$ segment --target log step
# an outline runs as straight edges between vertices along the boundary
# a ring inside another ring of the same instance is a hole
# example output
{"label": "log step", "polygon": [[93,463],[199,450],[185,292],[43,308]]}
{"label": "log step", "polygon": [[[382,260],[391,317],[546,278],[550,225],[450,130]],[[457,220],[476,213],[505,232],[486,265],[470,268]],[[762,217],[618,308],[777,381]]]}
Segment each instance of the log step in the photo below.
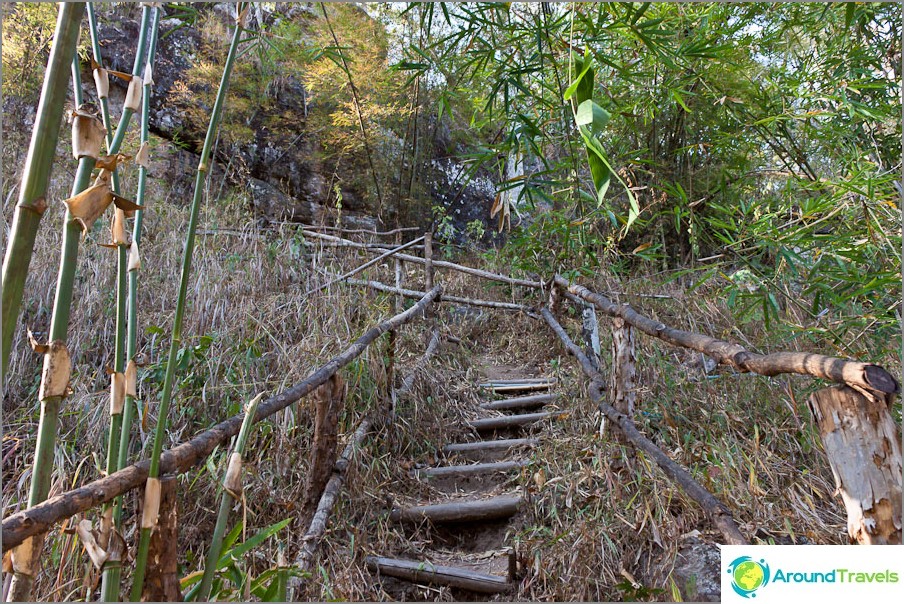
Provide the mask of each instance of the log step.
{"label": "log step", "polygon": [[549,382],[538,382],[534,383],[495,384],[483,386],[493,392],[498,393],[521,392],[543,390],[548,390],[556,384]]}
{"label": "log step", "polygon": [[457,453],[502,450],[506,450],[521,447],[535,447],[539,445],[539,440],[534,438],[518,438],[514,439],[504,439],[481,441],[466,443],[455,443],[444,446],[443,451],[446,453]]}
{"label": "log step", "polygon": [[521,496],[498,496],[491,499],[455,501],[445,503],[404,508],[394,508],[390,514],[390,518],[395,521],[408,522],[418,522],[427,519],[436,524],[494,520],[507,518],[516,514],[523,500]]}
{"label": "log step", "polygon": [[490,380],[487,382],[479,384],[480,387],[487,388],[499,385],[524,384],[549,383],[553,384],[557,382],[556,378],[521,378],[519,379],[506,379]]}
{"label": "log step", "polygon": [[515,460],[509,461],[474,464],[445,466],[415,470],[415,474],[419,477],[430,478],[438,478],[460,476],[467,476],[484,475],[502,472],[507,472],[525,467],[531,463],[527,460]]}
{"label": "log step", "polygon": [[511,398],[483,403],[479,406],[484,409],[499,410],[526,409],[539,407],[555,400],[557,395],[551,394],[538,394]]}
{"label": "log step", "polygon": [[555,414],[551,412],[537,412],[537,413],[513,415],[473,420],[468,422],[469,427],[478,431],[486,431],[525,426],[547,418]]}
{"label": "log step", "polygon": [[377,573],[414,582],[455,587],[478,593],[491,594],[501,593],[510,590],[513,585],[507,578],[475,572],[469,569],[437,565],[426,561],[422,562],[375,556],[368,556],[365,560],[368,569]]}

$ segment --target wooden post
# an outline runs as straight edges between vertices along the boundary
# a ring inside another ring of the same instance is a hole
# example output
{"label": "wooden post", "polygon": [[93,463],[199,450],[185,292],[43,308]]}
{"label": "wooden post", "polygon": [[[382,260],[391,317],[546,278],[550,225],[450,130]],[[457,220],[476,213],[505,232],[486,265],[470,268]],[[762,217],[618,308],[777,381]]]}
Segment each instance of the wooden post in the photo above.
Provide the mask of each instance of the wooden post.
{"label": "wooden post", "polygon": [[150,542],[147,569],[141,601],[146,602],[183,602],[180,586],[180,579],[178,565],[178,523],[177,488],[178,478],[175,474],[160,478],[161,493],[158,522],[152,533]]}
{"label": "wooden post", "polygon": [[599,361],[601,352],[600,346],[598,322],[594,306],[589,304],[584,304],[582,311],[582,333],[586,343],[586,348],[587,354],[593,364],[598,371],[600,370],[600,363]]}
{"label": "wooden post", "polygon": [[848,386],[834,386],[817,391],[810,397],[808,404],[815,419],[835,478],[837,490],[844,502],[848,516],[848,531],[851,543],[868,544],[902,544],[902,462],[901,435],[889,409],[893,396],[867,396]]}
{"label": "wooden post", "polygon": [[313,393],[315,408],[315,428],[312,446],[312,460],[306,482],[305,497],[302,509],[302,525],[307,526],[314,515],[324,489],[331,476],[336,460],[337,450],[339,414],[344,401],[346,385],[338,374],[334,374],[330,379]]}
{"label": "wooden post", "polygon": [[[427,291],[433,288],[434,280],[433,252],[432,243],[432,232],[428,230],[425,234],[424,243],[425,275],[425,283]],[[433,319],[434,313],[432,306],[425,311],[425,318],[429,320]]]}
{"label": "wooden post", "polygon": [[634,329],[621,318],[612,318],[612,365],[609,383],[609,397],[611,405],[618,411],[633,419],[636,398],[635,337]]}

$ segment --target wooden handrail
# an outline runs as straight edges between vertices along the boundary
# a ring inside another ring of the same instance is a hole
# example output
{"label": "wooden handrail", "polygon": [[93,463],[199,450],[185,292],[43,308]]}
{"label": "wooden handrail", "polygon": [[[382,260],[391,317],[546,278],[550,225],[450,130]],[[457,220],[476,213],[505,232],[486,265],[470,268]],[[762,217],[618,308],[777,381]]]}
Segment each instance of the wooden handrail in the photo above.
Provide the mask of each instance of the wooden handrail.
{"label": "wooden handrail", "polygon": [[742,346],[701,334],[676,329],[642,315],[627,304],[617,304],[605,297],[578,284],[574,284],[557,274],[554,280],[555,285],[585,301],[593,304],[604,313],[622,319],[642,332],[672,344],[704,353],[719,363],[733,367],[741,372],[749,372],[767,376],[791,373],[806,375],[849,385],[861,391],[895,394],[900,390],[899,384],[890,373],[878,365],[842,359],[819,354],[800,352],[778,352],[763,355],[749,351]]}

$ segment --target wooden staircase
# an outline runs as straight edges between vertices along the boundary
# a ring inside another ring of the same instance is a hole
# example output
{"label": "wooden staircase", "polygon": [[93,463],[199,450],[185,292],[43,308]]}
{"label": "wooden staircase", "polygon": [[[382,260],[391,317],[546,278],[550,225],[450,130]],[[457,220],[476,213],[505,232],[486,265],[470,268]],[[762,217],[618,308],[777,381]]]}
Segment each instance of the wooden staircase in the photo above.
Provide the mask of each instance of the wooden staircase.
{"label": "wooden staircase", "polygon": [[[403,581],[425,586],[452,588],[467,599],[514,591],[517,584],[517,555],[512,546],[506,543],[508,529],[523,509],[526,502],[523,493],[509,492],[487,496],[488,491],[497,491],[511,478],[511,474],[529,467],[531,461],[523,456],[525,451],[537,446],[539,439],[522,434],[535,428],[544,420],[555,417],[554,411],[536,411],[556,400],[554,379],[527,377],[490,381],[479,385],[485,392],[505,398],[484,402],[479,407],[484,417],[464,424],[476,438],[467,442],[450,443],[442,448],[446,463],[432,467],[412,470],[411,477],[417,480],[441,482],[455,489],[448,499],[427,504],[392,508],[390,519],[401,524],[403,529],[424,530],[453,537],[444,541],[450,547],[440,547],[431,539],[416,560],[376,556],[366,557],[367,569],[379,576],[390,593],[394,591],[392,581]],[[489,552],[473,552],[475,546],[484,549],[491,548]]]}

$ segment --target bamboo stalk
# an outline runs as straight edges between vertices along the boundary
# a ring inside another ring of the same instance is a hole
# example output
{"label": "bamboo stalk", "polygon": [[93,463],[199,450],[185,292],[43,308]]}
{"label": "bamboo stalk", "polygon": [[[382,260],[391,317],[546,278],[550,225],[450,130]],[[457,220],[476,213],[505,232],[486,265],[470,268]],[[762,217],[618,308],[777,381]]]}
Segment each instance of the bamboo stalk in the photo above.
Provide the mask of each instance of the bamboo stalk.
{"label": "bamboo stalk", "polygon": [[722,533],[728,544],[747,544],[747,541],[738,528],[729,509],[703,487],[682,467],[674,461],[653,443],[639,432],[630,418],[619,412],[605,401],[604,395],[605,387],[602,377],[585,354],[569,337],[550,311],[545,308],[541,311],[545,320],[567,349],[578,361],[583,371],[590,381],[589,390],[592,400],[598,403],[600,411],[614,423],[634,446],[648,454],[670,479],[681,487],[687,495],[699,503],[710,520]]}
{"label": "bamboo stalk", "polygon": [[580,285],[570,283],[558,274],[554,281],[555,285],[592,304],[610,316],[617,317],[645,333],[674,345],[692,349],[704,353],[718,362],[732,367],[742,372],[751,372],[766,376],[788,373],[807,375],[846,384],[858,389],[886,394],[894,394],[900,391],[898,383],[885,369],[877,365],[846,360],[818,354],[799,352],[778,352],[764,355],[751,352],[741,346],[700,334],[675,329],[641,315],[627,304],[620,305]]}
{"label": "bamboo stalk", "polygon": [[73,57],[75,52],[81,19],[84,12],[84,3],[68,2],[60,5],[54,37],[20,188],[20,192],[2,268],[2,337],[0,343],[2,362],[0,372],[5,376],[13,338],[35,243],[38,226],[47,205],[46,197],[53,160],[56,149]]}
{"label": "bamboo stalk", "polygon": [[[149,474],[151,460],[144,460],[105,477],[52,498],[38,505],[9,516],[3,520],[1,537],[3,552],[18,545],[28,537],[45,532],[56,522],[111,500],[145,483]],[[312,372],[305,380],[269,399],[259,406],[255,419],[256,423],[284,409],[308,394],[357,357],[371,344],[384,333],[407,323],[422,315],[426,306],[434,302],[443,289],[439,284],[412,307],[370,328],[342,352]],[[163,473],[182,473],[200,462],[216,448],[238,433],[245,414],[239,414],[204,431],[187,442],[161,454],[158,468]]]}
{"label": "bamboo stalk", "polygon": [[[232,453],[229,459],[229,466],[224,477],[220,505],[216,522],[206,560],[200,587],[195,600],[201,602],[208,601],[213,579],[221,553],[223,540],[230,511],[235,501],[241,499],[241,494],[234,489],[229,483],[229,472],[234,463],[238,463],[240,468],[244,451],[258,406],[263,397],[262,392],[248,404],[245,410],[245,415]],[[237,455],[238,462],[231,461]]]}
{"label": "bamboo stalk", "polygon": [[[129,247],[125,241],[117,241],[114,235],[117,254],[116,326],[113,362],[114,380],[125,373],[127,324],[128,284],[128,263]],[[111,408],[106,465],[106,473],[112,474],[121,467],[119,463],[125,400],[121,400]],[[105,562],[102,571],[101,600],[107,602],[120,601],[121,579],[121,560],[111,558]],[[143,7],[133,68],[133,84],[141,81],[144,71],[147,41],[150,30],[150,11],[158,12],[144,3]],[[119,152],[134,111],[127,96],[118,126],[112,140],[108,138],[108,153],[112,155]],[[101,65],[99,40],[95,21],[91,20],[91,39],[96,61]],[[111,530],[121,533],[121,502],[113,502],[112,516],[113,524]],[[112,176],[112,186],[114,193],[121,194],[118,171],[114,170]],[[109,112],[108,103],[104,109]],[[105,122],[110,123],[109,115]]]}
{"label": "bamboo stalk", "polygon": [[[183,255],[182,266],[177,301],[170,346],[153,445],[149,478],[154,480],[159,476],[161,455],[167,424],[169,407],[171,400],[177,353],[181,346],[182,336],[182,324],[185,310],[194,245],[195,235],[205,179],[209,169],[208,164],[212,160],[211,153],[216,136],[230,78],[241,38],[243,14],[247,9],[247,3],[238,3],[236,7],[238,17],[229,49],[200,158],[195,181],[195,186]],[[142,591],[151,527],[141,527],[132,592],[132,600],[138,600]]]}
{"label": "bamboo stalk", "polygon": [[[433,260],[432,265],[436,268],[443,268],[457,271],[486,279],[530,288],[543,289],[543,282],[518,279],[495,273],[440,260]],[[349,246],[367,250],[372,254],[376,251],[363,244],[331,235],[309,231],[304,231],[305,236],[345,244]],[[396,257],[405,261],[425,265],[425,259],[420,257],[397,253]]]}

